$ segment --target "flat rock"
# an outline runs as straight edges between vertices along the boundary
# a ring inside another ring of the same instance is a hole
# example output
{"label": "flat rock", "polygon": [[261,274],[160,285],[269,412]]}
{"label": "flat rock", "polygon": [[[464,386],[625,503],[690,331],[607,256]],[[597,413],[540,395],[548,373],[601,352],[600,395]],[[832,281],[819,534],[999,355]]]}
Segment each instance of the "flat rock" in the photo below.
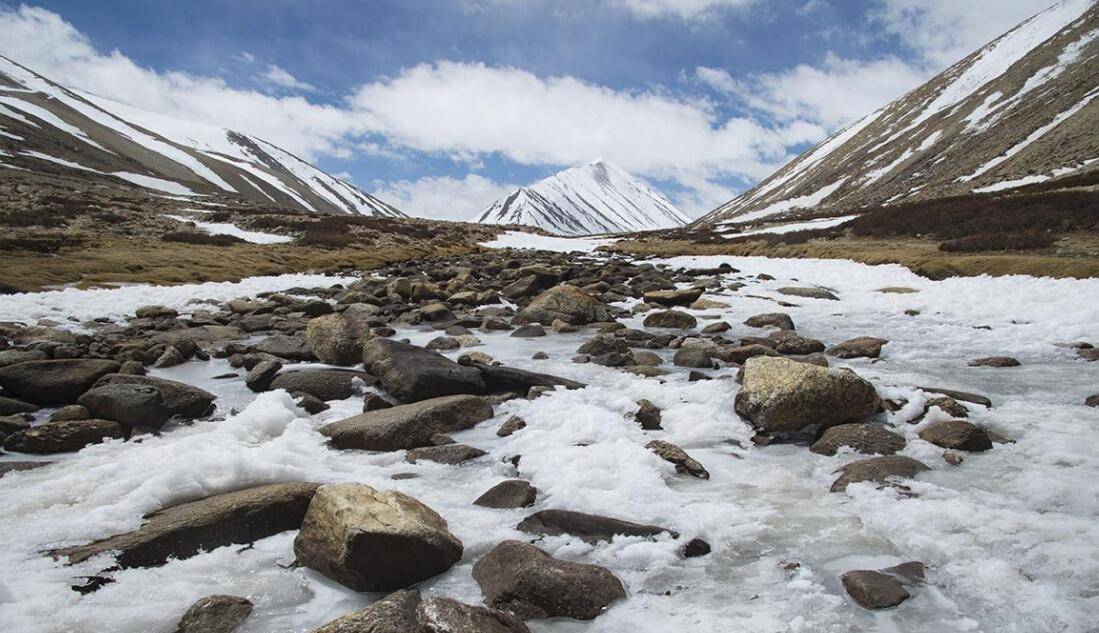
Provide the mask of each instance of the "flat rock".
{"label": "flat rock", "polygon": [[749,344],[751,345],[733,346],[720,346],[712,349],[709,353],[713,357],[728,363],[732,363],[740,365],[744,364],[749,358],[753,358],[757,356],[779,356],[779,352],[772,347],[759,344]]}
{"label": "flat rock", "polygon": [[125,438],[129,435],[125,427],[115,421],[98,419],[49,422],[13,433],[4,439],[3,446],[8,451],[35,454],[52,454],[78,451],[86,446],[103,442],[108,440]]}
{"label": "flat rock", "polygon": [[918,387],[921,391],[940,394],[947,396],[959,401],[972,403],[991,408],[993,405],[992,400],[985,396],[952,389],[937,387]]}
{"label": "flat rock", "polygon": [[418,628],[415,633],[529,633],[529,629],[519,620],[505,612],[485,607],[469,605],[444,597],[432,597],[422,602],[417,609]]}
{"label": "flat rock", "polygon": [[159,428],[171,419],[190,420],[206,416],[214,411],[215,395],[187,384],[160,378],[119,374],[110,374],[100,379],[93,388],[79,398],[78,403],[83,406],[95,417],[114,420],[129,428],[140,427]]}
{"label": "flat rock", "polygon": [[355,396],[359,392],[355,385],[357,380],[368,385],[375,382],[374,378],[361,372],[335,369],[307,369],[303,370],[285,371],[278,374],[270,383],[270,389],[284,389],[289,392],[293,393],[297,392],[312,395],[322,401],[341,400]]}
{"label": "flat rock", "polygon": [[511,613],[524,620],[557,617],[591,620],[605,611],[610,604],[626,597],[624,586],[609,570],[598,566],[558,560],[535,546],[509,539],[499,544],[479,559],[473,568],[473,576],[480,587],[486,604],[497,609]]}
{"label": "flat rock", "polygon": [[422,460],[451,465],[457,465],[486,455],[486,451],[463,444],[451,443],[449,444],[423,447],[409,450],[406,456],[406,461],[410,463],[417,463]]}
{"label": "flat rock", "polygon": [[537,512],[527,517],[517,525],[517,529],[525,533],[552,536],[566,534],[577,537],[586,542],[594,544],[603,541],[611,541],[615,535],[651,537],[666,533],[676,535],[670,530],[658,526],[640,524],[609,517],[573,511],[549,509]]}
{"label": "flat rock", "polygon": [[391,451],[432,446],[432,436],[441,433],[449,433],[468,429],[493,416],[492,408],[488,401],[478,396],[459,395],[443,397],[367,412],[326,425],[318,431],[330,438],[329,443],[336,449],[354,449],[378,451]]}
{"label": "flat rock", "polygon": [[647,314],[643,322],[644,327],[672,329],[691,329],[697,326],[697,319],[688,313],[676,310],[665,310],[651,312]]}
{"label": "flat rock", "polygon": [[413,498],[395,491],[381,491],[359,483],[339,483],[321,486],[312,500],[294,543],[294,551],[300,563],[354,590],[376,592],[403,588],[445,572],[462,558],[463,544],[450,533],[446,521],[427,506]]}
{"label": "flat rock", "polygon": [[840,299],[833,293],[825,289],[812,287],[784,287],[777,290],[781,294],[791,296],[838,301]]}
{"label": "flat rock", "polygon": [[214,495],[206,498],[169,507],[148,515],[144,524],[136,530],[79,546],[55,550],[50,554],[68,559],[68,564],[76,564],[102,553],[113,553],[122,568],[157,566],[164,564],[169,558],[184,559],[225,545],[248,543],[285,531],[298,529],[318,485],[313,483],[285,483],[267,485]]}
{"label": "flat rock", "polygon": [[245,379],[245,383],[248,388],[254,392],[263,392],[268,391],[271,387],[271,383],[282,369],[284,364],[276,360],[264,360],[255,365],[250,369],[248,374]]}
{"label": "flat rock", "polygon": [[473,503],[478,506],[498,509],[528,507],[535,503],[537,496],[537,489],[528,482],[523,480],[516,479],[504,481],[494,486],[477,498]]}
{"label": "flat rock", "polygon": [[286,360],[297,362],[310,362],[318,360],[303,335],[297,335],[291,336],[278,334],[268,337],[255,346],[255,351],[265,353]]}
{"label": "flat rock", "polygon": [[53,463],[44,461],[17,462],[13,461],[4,461],[0,463],[0,478],[9,473],[27,471],[47,466]]}
{"label": "flat rock", "polygon": [[839,425],[826,429],[818,440],[814,442],[810,448],[811,452],[824,455],[835,455],[841,447],[849,447],[860,453],[867,454],[891,455],[903,449],[907,443],[903,437],[878,425],[859,423]]}
{"label": "flat rock", "polygon": [[827,349],[827,354],[840,358],[848,359],[855,358],[879,358],[882,347],[889,342],[884,339],[873,337],[866,336],[853,338],[835,345]]}
{"label": "flat rock", "polygon": [[989,357],[980,358],[969,361],[968,365],[972,367],[982,367],[1005,368],[1021,366],[1021,362],[1012,357],[1002,356],[993,356]]}
{"label": "flat rock", "polygon": [[831,492],[844,492],[849,484],[871,481],[881,484],[888,484],[894,479],[902,479],[911,478],[922,472],[930,470],[928,466],[910,457],[898,455],[890,455],[870,458],[856,461],[845,465],[836,471],[840,476],[831,486]]}
{"label": "flat rock", "polygon": [[775,328],[781,330],[796,330],[793,319],[787,314],[783,313],[766,313],[753,316],[744,321],[744,324],[750,327],[763,328]]}
{"label": "flat rock", "polygon": [[373,339],[364,345],[363,356],[364,364],[372,375],[377,376],[385,390],[395,398],[403,402],[415,402],[447,395],[484,393],[486,389],[481,371],[474,367],[462,366],[439,354],[423,348],[387,339]]}
{"label": "flat rock", "polygon": [[531,387],[563,387],[567,389],[582,389],[586,387],[584,383],[556,376],[509,367],[502,365],[492,365],[481,363],[473,364],[481,373],[483,381],[489,391],[493,393],[515,391],[524,393]]}
{"label": "flat rock", "polygon": [[964,420],[948,420],[930,424],[919,432],[919,437],[924,440],[942,448],[975,452],[991,450],[992,442],[989,432],[985,428]]}
{"label": "flat rock", "polygon": [[0,416],[7,416],[26,413],[32,413],[38,411],[39,407],[31,403],[16,399],[0,396]]}
{"label": "flat rock", "polygon": [[704,292],[704,288],[696,287],[691,288],[672,290],[656,290],[643,293],[643,298],[646,303],[656,304],[667,307],[680,306],[689,306],[700,298]]}
{"label": "flat rock", "polygon": [[118,362],[107,360],[85,359],[65,359],[31,361],[0,367],[0,384],[6,396],[18,398],[39,405],[63,405],[75,403],[78,397],[93,386],[103,376],[117,372],[121,366]]}
{"label": "flat rock", "polygon": [[189,608],[182,618],[177,626],[176,633],[231,633],[239,627],[250,615],[254,607],[251,601],[241,597],[224,595],[212,595],[200,599]]}
{"label": "flat rock", "polygon": [[848,594],[863,608],[874,610],[896,607],[911,597],[905,585],[922,584],[924,576],[924,565],[919,562],[909,562],[898,566],[880,570],[857,570],[844,573],[841,577],[841,581]]}

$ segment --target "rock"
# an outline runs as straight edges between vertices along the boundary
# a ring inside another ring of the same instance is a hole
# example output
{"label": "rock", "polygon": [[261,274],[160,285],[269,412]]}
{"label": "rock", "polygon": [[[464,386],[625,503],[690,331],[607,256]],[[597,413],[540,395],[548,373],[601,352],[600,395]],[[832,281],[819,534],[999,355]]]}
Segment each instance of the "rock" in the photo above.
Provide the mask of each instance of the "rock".
{"label": "rock", "polygon": [[125,438],[128,434],[122,425],[114,421],[98,419],[84,419],[86,420],[49,422],[13,433],[4,439],[3,446],[8,451],[36,454],[51,454],[78,451],[88,445],[100,443],[107,440]]}
{"label": "rock", "polygon": [[299,529],[317,485],[312,483],[284,483],[260,486],[216,495],[166,508],[148,515],[141,527],[134,531],[114,536],[85,545],[60,549],[50,553],[57,557],[68,557],[68,564],[76,564],[103,553],[114,552],[119,565],[124,568],[156,566],[164,564],[169,559],[186,559],[199,553],[227,545],[249,543],[284,531]]}
{"label": "rock", "polygon": [[537,496],[537,489],[526,481],[517,479],[504,481],[494,486],[479,497],[473,503],[478,506],[498,509],[528,507],[535,503]]}
{"label": "rock", "polygon": [[703,288],[695,287],[676,290],[656,290],[643,293],[643,298],[646,303],[656,304],[667,307],[680,306],[689,306],[700,298],[704,292]]}
{"label": "rock", "polygon": [[386,339],[373,339],[364,346],[363,355],[364,364],[373,376],[377,376],[387,392],[399,401],[414,402],[453,394],[478,394],[486,391],[481,372],[477,368],[461,366],[440,354],[408,344]]}
{"label": "rock", "polygon": [[1021,366],[1021,362],[1012,357],[1002,356],[994,356],[975,359],[971,361],[967,364],[972,367],[990,367],[999,368],[1016,367]]}
{"label": "rock", "polygon": [[644,327],[675,329],[691,329],[697,326],[697,321],[695,317],[687,313],[675,310],[666,310],[660,311],[650,312],[645,318],[643,322]]}
{"label": "rock", "polygon": [[775,341],[774,349],[779,353],[786,355],[797,355],[801,356],[825,351],[825,345],[819,340],[803,337],[791,331],[779,331],[772,333],[770,338]]}
{"label": "rock", "polygon": [[48,360],[49,356],[44,350],[38,349],[7,349],[0,351],[0,367],[4,367],[25,362],[43,360]]}
{"label": "rock", "polygon": [[849,447],[860,453],[868,454],[891,455],[903,449],[907,443],[903,437],[880,426],[862,423],[843,424],[826,429],[820,437],[810,448],[811,452],[824,455],[835,455],[840,447]]}
{"label": "rock", "polygon": [[64,421],[72,421],[85,420],[93,418],[90,412],[84,407],[80,405],[68,405],[59,409],[52,414],[49,421],[53,422]]}
{"label": "rock", "polygon": [[951,397],[944,396],[928,399],[925,405],[924,410],[917,420],[922,419],[927,413],[931,407],[937,407],[949,415],[955,418],[964,418],[968,417],[969,413],[968,409]]}
{"label": "rock", "polygon": [[450,533],[446,521],[432,510],[412,497],[393,491],[380,491],[356,482],[322,485],[312,499],[293,548],[298,562],[354,590],[375,592],[403,588],[444,572],[460,560],[463,552],[462,543]]}
{"label": "rock", "polygon": [[286,360],[297,362],[312,362],[318,360],[303,335],[295,336],[288,336],[279,334],[268,337],[255,346],[255,351],[265,353]]}
{"label": "rock", "polygon": [[525,393],[532,387],[563,387],[567,389],[583,389],[587,385],[579,382],[551,375],[498,365],[477,364],[476,368],[481,372],[484,383],[489,391],[493,393],[511,391]]}
{"label": "rock", "polygon": [[723,302],[707,299],[699,299],[688,306],[694,310],[718,310],[728,308],[729,304]]}
{"label": "rock", "polygon": [[507,437],[524,428],[526,428],[527,424],[523,419],[517,416],[513,415],[502,424],[497,431],[497,435],[500,437]]}
{"label": "rock", "polygon": [[524,519],[517,525],[517,529],[525,533],[552,536],[566,534],[575,536],[588,543],[594,544],[603,541],[611,541],[615,535],[651,537],[666,533],[676,536],[674,532],[658,526],[639,524],[609,517],[572,511],[550,509],[537,512]]}
{"label": "rock", "polygon": [[270,389],[283,389],[292,393],[297,392],[309,394],[322,401],[341,400],[355,396],[359,392],[356,381],[360,381],[364,384],[370,384],[374,382],[373,378],[361,372],[333,369],[308,369],[306,370],[287,371],[277,375],[270,384]]}
{"label": "rock", "polygon": [[436,351],[451,351],[459,349],[462,346],[458,339],[448,336],[440,336],[432,339],[425,345],[425,349]]}
{"label": "rock", "polygon": [[532,360],[548,360],[549,358],[548,354],[544,352],[540,351],[532,355]]}
{"label": "rock", "polygon": [[905,589],[905,585],[918,584],[923,583],[924,567],[921,562],[910,562],[898,566],[878,571],[868,570],[859,570],[846,572],[841,577],[841,581],[848,594],[863,608],[874,610],[895,607],[911,597]]}
{"label": "rock", "polygon": [[781,294],[791,296],[838,301],[839,299],[835,294],[827,290],[821,288],[803,287],[785,287],[777,290]]}
{"label": "rock", "polygon": [[924,440],[942,448],[975,452],[986,451],[992,449],[992,443],[989,433],[985,428],[964,420],[950,420],[930,424],[919,432],[919,437]]}
{"label": "rock", "polygon": [[176,633],[231,633],[239,627],[253,611],[253,604],[249,600],[240,597],[223,595],[212,595],[200,599],[189,608],[177,626]]}
{"label": "rock", "polygon": [[486,353],[479,351],[470,351],[462,354],[458,357],[457,362],[459,365],[468,366],[474,366],[480,363],[490,365],[495,362],[493,358]]}
{"label": "rock", "polygon": [[725,362],[741,365],[745,363],[749,358],[753,358],[757,356],[778,356],[779,354],[776,350],[771,347],[758,344],[751,344],[749,345],[728,347],[728,346],[714,348],[710,351],[710,355]]}
{"label": "rock", "polygon": [[364,398],[362,411],[365,413],[379,410],[392,408],[394,405],[389,402],[379,395],[371,393],[367,393]]}
{"label": "rock", "polygon": [[1077,350],[1078,357],[1088,362],[1093,362],[1099,360],[1099,348],[1082,348]]}
{"label": "rock", "polygon": [[663,364],[664,360],[659,355],[654,352],[648,351],[634,351],[632,353],[634,361],[637,365],[653,368]]}
{"label": "rock", "polygon": [[0,478],[9,473],[32,470],[50,465],[54,462],[37,461],[25,462],[5,461],[0,463]]}
{"label": "rock", "polygon": [[142,306],[135,310],[135,314],[136,318],[145,318],[149,319],[164,318],[174,318],[179,316],[179,313],[173,309],[158,305]]}
{"label": "rock", "polygon": [[253,392],[264,392],[269,390],[272,382],[284,366],[281,362],[274,360],[267,360],[256,364],[249,372],[245,379],[246,386]]}
{"label": "rock", "polygon": [[715,362],[711,359],[707,349],[699,347],[685,347],[676,351],[672,361],[676,366],[694,368],[711,369],[715,367]]}
{"label": "rock", "polygon": [[943,452],[942,456],[945,462],[951,465],[956,466],[962,464],[964,461],[964,454],[960,452],[952,450],[948,450]]}
{"label": "rock", "polygon": [[417,611],[418,627],[414,633],[530,633],[529,629],[512,615],[498,610],[464,604],[444,597],[434,597],[422,602]]}
{"label": "rock", "polygon": [[700,462],[691,457],[680,447],[669,442],[658,440],[652,440],[645,447],[666,461],[674,464],[678,473],[692,476],[701,479],[708,480],[710,475]]}
{"label": "rock", "polygon": [[511,325],[505,321],[499,318],[487,317],[483,321],[480,327],[482,330],[489,331],[505,331],[513,329]]}
{"label": "rock", "polygon": [[0,396],[0,416],[7,416],[25,413],[32,413],[38,411],[39,407],[31,403],[16,399]]}
{"label": "rock", "polygon": [[835,370],[823,368],[783,358],[757,357],[748,360],[744,366],[743,385],[735,400],[735,410],[758,430],[766,433],[781,432],[800,432],[811,426],[825,428],[849,422],[856,422],[878,411],[881,403],[874,386],[848,369]]}
{"label": "rock", "polygon": [[643,430],[662,430],[662,410],[649,400],[643,399],[636,402],[640,406],[634,417]]}
{"label": "rock", "polygon": [[699,538],[695,538],[688,542],[683,548],[682,553],[685,558],[693,558],[705,556],[711,553],[712,549],[709,543],[704,540]]}
{"label": "rock", "polygon": [[473,576],[480,587],[487,605],[511,613],[524,620],[557,617],[591,620],[605,611],[610,604],[626,597],[624,586],[610,571],[602,567],[558,560],[535,546],[509,539],[499,544],[479,559],[473,568]]}
{"label": "rock", "polygon": [[30,422],[34,418],[31,416],[24,416],[17,415],[13,416],[6,416],[0,417],[0,440],[7,436],[30,428]]}
{"label": "rock", "polygon": [[168,368],[177,366],[186,362],[186,360],[181,352],[175,346],[169,346],[154,362],[152,367],[159,368]]}
{"label": "rock", "polygon": [[1095,394],[1090,396],[1085,399],[1085,406],[1094,407],[1099,407],[1099,394]]}
{"label": "rock", "polygon": [[7,397],[14,397],[39,405],[63,405],[75,403],[78,397],[93,386],[101,377],[118,371],[121,365],[115,361],[84,359],[66,359],[64,360],[45,360],[24,362],[0,368],[0,385]]}
{"label": "rock", "polygon": [[794,322],[790,316],[784,313],[767,313],[753,316],[747,319],[744,324],[750,327],[763,328],[769,327],[781,330],[795,330]]}
{"label": "rock", "polygon": [[577,349],[577,353],[592,356],[600,356],[613,353],[626,353],[630,352],[630,348],[626,342],[620,338],[610,334],[597,334],[583,344]]}
{"label": "rock", "polygon": [[421,317],[424,321],[436,323],[445,323],[452,322],[456,320],[454,315],[446,305],[442,303],[431,303],[421,308],[420,313]]}
{"label": "rock", "polygon": [[831,492],[844,492],[849,484],[871,481],[881,484],[888,484],[893,478],[914,478],[918,473],[930,470],[925,464],[907,456],[894,455],[869,458],[856,461],[845,465],[836,471],[841,475],[831,486]]}
{"label": "rock", "polygon": [[609,308],[601,302],[574,285],[563,284],[554,287],[537,296],[530,304],[515,316],[514,321],[519,324],[540,323],[544,325],[552,324],[556,319],[572,325],[585,325],[596,322],[612,320]]}
{"label": "rock", "polygon": [[701,330],[701,334],[719,334],[730,330],[732,326],[728,323],[724,321],[720,321],[706,326]]}
{"label": "rock", "polygon": [[514,330],[510,335],[511,337],[522,338],[528,338],[543,337],[548,335],[542,325],[533,323],[522,326]]}
{"label": "rock", "polygon": [[328,410],[330,406],[318,398],[310,394],[301,392],[290,392],[290,394],[296,402],[298,406],[305,410],[308,414],[313,415]]}
{"label": "rock", "polygon": [[947,389],[938,387],[918,387],[921,391],[941,394],[959,401],[967,402],[991,408],[993,403],[990,399],[984,396],[951,389]]}
{"label": "rock", "polygon": [[123,362],[121,367],[117,373],[128,375],[144,376],[146,372],[144,365],[140,361],[132,360]]}
{"label": "rock", "polygon": [[493,416],[492,407],[485,398],[464,395],[442,397],[365,413],[329,424],[319,429],[320,433],[330,438],[329,442],[335,448],[380,451],[391,451],[431,446],[431,436],[441,433],[449,433],[468,429]]}
{"label": "rock", "polygon": [[827,351],[828,354],[839,358],[849,359],[854,358],[879,358],[882,346],[888,343],[887,340],[874,337],[857,337],[832,346]]}
{"label": "rock", "polygon": [[328,364],[342,366],[352,366],[361,361],[361,353],[363,338],[370,335],[364,324],[344,314],[330,314],[309,320],[304,335],[309,349],[320,361]]}
{"label": "rock", "polygon": [[907,287],[885,287],[877,290],[879,293],[890,294],[911,294],[918,293],[919,290]]}
{"label": "rock", "polygon": [[504,287],[499,293],[505,297],[512,300],[533,296],[556,283],[556,276],[551,277],[535,275],[527,275]]}
{"label": "rock", "polygon": [[79,398],[79,404],[87,408],[93,416],[114,420],[130,428],[137,426],[159,428],[172,419],[190,420],[210,415],[214,410],[215,395],[193,386],[179,382],[154,377],[111,374],[100,379],[93,388]]}
{"label": "rock", "polygon": [[462,444],[450,443],[448,444],[418,448],[409,450],[406,456],[406,461],[410,463],[417,463],[421,461],[428,461],[451,465],[456,465],[487,455],[485,451],[474,447]]}
{"label": "rock", "polygon": [[404,590],[394,592],[364,609],[348,614],[330,622],[313,631],[312,633],[417,633],[417,610],[422,600],[417,590]]}

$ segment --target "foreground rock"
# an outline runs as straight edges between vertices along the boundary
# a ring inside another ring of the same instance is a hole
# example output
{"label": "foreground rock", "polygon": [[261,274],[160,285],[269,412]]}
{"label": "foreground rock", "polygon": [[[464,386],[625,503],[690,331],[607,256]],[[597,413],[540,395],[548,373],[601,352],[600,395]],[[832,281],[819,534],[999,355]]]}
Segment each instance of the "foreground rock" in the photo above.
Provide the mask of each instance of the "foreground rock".
{"label": "foreground rock", "polygon": [[404,590],[395,592],[363,609],[338,618],[313,631],[313,633],[413,633],[417,631],[417,609],[422,601],[418,590]]}
{"label": "foreground rock", "polygon": [[488,401],[481,397],[464,395],[457,395],[431,399],[405,405],[371,411],[329,424],[320,429],[321,433],[330,438],[330,444],[335,448],[380,451],[391,451],[432,446],[432,436],[469,429],[493,416],[492,408]]}
{"label": "foreground rock", "polygon": [[857,461],[847,464],[836,471],[840,476],[831,487],[831,492],[840,492],[845,491],[849,484],[871,481],[884,485],[890,483],[894,480],[911,478],[922,472],[930,470],[928,466],[917,460],[906,456],[895,455],[870,458]]}
{"label": "foreground rock", "polygon": [[860,453],[868,454],[891,455],[903,449],[907,443],[903,437],[882,427],[876,425],[860,423],[840,425],[826,429],[819,439],[810,446],[810,452],[825,455],[835,455],[841,447],[849,447]]}
{"label": "foreground rock", "polygon": [[861,607],[872,610],[884,609],[897,606],[911,597],[905,586],[922,584],[924,577],[924,564],[914,561],[878,571],[870,570],[859,570],[846,572],[841,577],[841,582],[848,593]]}
{"label": "foreground rock", "polygon": [[535,546],[512,540],[502,542],[478,560],[473,569],[473,576],[480,587],[487,605],[511,613],[524,620],[553,617],[565,617],[583,620],[590,620],[603,613],[610,604],[626,597],[623,585],[610,571],[602,567],[557,560]]}
{"label": "foreground rock", "polygon": [[809,427],[825,428],[848,422],[856,422],[878,411],[882,404],[872,384],[847,369],[828,369],[783,358],[759,356],[748,359],[744,366],[742,387],[735,400],[735,411],[763,433],[800,432]]}
{"label": "foreground rock", "polygon": [[78,403],[84,407],[95,417],[113,420],[129,428],[140,427],[160,428],[171,419],[190,420],[206,416],[213,412],[215,395],[204,390],[179,382],[152,377],[117,374],[110,374],[97,381],[94,387],[79,398]]}
{"label": "foreground rock", "polygon": [[474,505],[497,509],[528,507],[535,503],[537,496],[537,489],[528,482],[516,479],[504,481],[492,487],[474,501]]}
{"label": "foreground rock", "polygon": [[249,600],[237,596],[219,595],[212,595],[200,599],[188,609],[177,626],[176,633],[230,633],[238,628],[246,620],[253,610],[254,606]]}
{"label": "foreground rock", "polygon": [[121,365],[113,360],[67,359],[65,360],[43,360],[24,362],[0,368],[0,384],[6,396],[18,398],[39,405],[65,405],[75,403],[78,397],[91,388],[103,376],[118,372]]}
{"label": "foreground rock", "polygon": [[529,629],[520,621],[508,613],[493,609],[465,604],[448,598],[434,597],[422,602],[417,609],[418,628],[415,633],[529,633]]}
{"label": "foreground rock", "polygon": [[6,450],[32,454],[53,454],[78,451],[87,446],[100,443],[112,439],[121,439],[128,436],[128,431],[120,424],[112,420],[92,419],[88,420],[64,421],[49,422],[13,433],[4,439],[3,445]]}
{"label": "foreground rock", "polygon": [[653,525],[645,525],[603,516],[572,511],[550,509],[535,513],[526,518],[517,525],[518,530],[531,534],[555,536],[565,534],[575,536],[586,542],[593,544],[603,541],[611,541],[615,535],[651,537],[666,533],[676,535],[671,530]]}
{"label": "foreground rock", "polygon": [[226,545],[248,543],[281,532],[299,528],[318,485],[313,483],[290,483],[268,485],[220,494],[163,509],[149,515],[138,530],[114,536],[85,545],[60,549],[52,552],[54,556],[67,558],[70,564],[80,563],[101,553],[114,552],[119,566],[126,568],[163,565],[169,558],[182,559]]}
{"label": "foreground rock", "polygon": [[942,448],[975,452],[991,450],[992,446],[990,434],[985,428],[963,420],[950,420],[930,424],[919,432],[920,438]]}
{"label": "foreground rock", "polygon": [[408,496],[394,491],[380,491],[356,482],[322,485],[313,498],[294,544],[294,550],[299,562],[348,587],[360,591],[386,591],[406,587],[446,571],[462,557],[463,544],[449,532],[446,521],[427,506]]}
{"label": "foreground rock", "polygon": [[554,287],[539,295],[525,308],[515,316],[514,321],[519,324],[539,323],[543,325],[551,325],[556,319],[575,326],[613,320],[609,308],[604,304],[579,288],[565,283]]}
{"label": "foreground rock", "polygon": [[386,391],[401,402],[416,402],[437,397],[458,394],[482,394],[486,388],[480,371],[474,367],[462,366],[439,354],[416,346],[387,339],[372,339],[363,347],[363,361],[369,372],[378,378]]}

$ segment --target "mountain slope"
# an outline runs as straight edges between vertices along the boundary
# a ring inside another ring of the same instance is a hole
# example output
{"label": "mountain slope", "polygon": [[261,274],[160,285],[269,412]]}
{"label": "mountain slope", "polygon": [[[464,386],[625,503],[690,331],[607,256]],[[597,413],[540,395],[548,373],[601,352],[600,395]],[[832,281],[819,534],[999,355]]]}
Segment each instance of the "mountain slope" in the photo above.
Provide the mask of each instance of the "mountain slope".
{"label": "mountain slope", "polygon": [[604,160],[596,160],[590,164],[565,170],[528,187],[520,188],[489,206],[476,220],[480,223],[495,224],[517,224],[533,226],[555,233],[569,235],[582,235],[604,233],[621,233],[681,226],[690,221],[663,196],[623,170]]}
{"label": "mountain slope", "polygon": [[346,213],[388,217],[404,216],[399,210],[263,140],[223,128],[178,120],[132,108],[108,99],[67,89],[0,55],[0,166],[33,171],[79,176],[83,179],[106,179],[115,184],[137,185],[166,194],[229,196],[263,204],[319,213]]}
{"label": "mountain slope", "polygon": [[852,125],[792,161],[756,187],[696,221],[695,227],[779,218],[801,209],[838,210],[1001,190],[1047,180],[1099,166],[1099,37],[1099,7],[1094,0],[1066,0],[1031,18],[914,91]]}

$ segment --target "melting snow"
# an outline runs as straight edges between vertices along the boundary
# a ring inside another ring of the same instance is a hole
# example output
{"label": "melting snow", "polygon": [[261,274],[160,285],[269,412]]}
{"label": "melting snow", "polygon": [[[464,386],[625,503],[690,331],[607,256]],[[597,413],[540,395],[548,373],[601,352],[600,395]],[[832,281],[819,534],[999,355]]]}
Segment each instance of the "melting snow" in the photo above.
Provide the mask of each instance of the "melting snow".
{"label": "melting snow", "polygon": [[184,216],[174,215],[165,215],[168,217],[181,222],[188,222],[192,223],[201,230],[211,235],[229,235],[241,238],[247,242],[258,244],[270,244],[287,243],[293,241],[292,237],[277,234],[244,230],[231,223],[206,222]]}

